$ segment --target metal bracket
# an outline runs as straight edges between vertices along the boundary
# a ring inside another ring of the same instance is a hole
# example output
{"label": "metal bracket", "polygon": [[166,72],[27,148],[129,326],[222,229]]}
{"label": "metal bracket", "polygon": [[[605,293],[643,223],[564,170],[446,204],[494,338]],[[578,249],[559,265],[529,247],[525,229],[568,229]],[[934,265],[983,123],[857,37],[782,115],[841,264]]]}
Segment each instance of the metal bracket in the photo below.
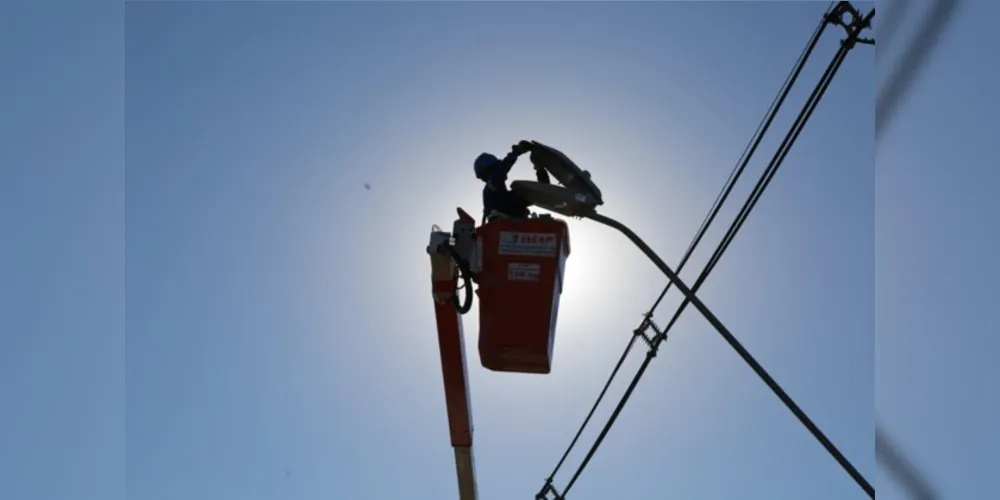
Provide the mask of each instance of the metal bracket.
{"label": "metal bracket", "polygon": [[[656,355],[660,344],[666,340],[666,333],[652,320],[652,311],[645,314],[642,322],[639,327],[633,331],[633,334],[642,338],[650,348],[649,354],[650,358]],[[651,336],[646,332],[651,328],[656,335]]]}
{"label": "metal bracket", "polygon": [[[547,481],[540,492],[535,496],[535,500],[564,500],[564,497],[552,486],[551,481]],[[549,497],[549,493],[551,493],[555,496]]]}
{"label": "metal bracket", "polygon": [[[849,1],[841,1],[828,15],[826,20],[830,23],[839,26],[845,30],[847,37],[841,42],[852,46],[859,43],[874,46],[875,42],[874,38],[862,38],[858,36],[864,29],[871,29],[871,21],[875,14],[874,8],[866,15],[862,15]],[[844,20],[849,15],[849,21]]]}

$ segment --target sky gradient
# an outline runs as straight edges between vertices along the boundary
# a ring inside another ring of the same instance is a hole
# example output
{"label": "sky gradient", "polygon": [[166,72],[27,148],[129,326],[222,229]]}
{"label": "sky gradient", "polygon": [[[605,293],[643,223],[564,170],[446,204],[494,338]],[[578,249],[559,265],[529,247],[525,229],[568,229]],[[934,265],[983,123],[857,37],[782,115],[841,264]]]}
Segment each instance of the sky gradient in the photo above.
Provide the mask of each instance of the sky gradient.
{"label": "sky gradient", "polygon": [[[608,212],[633,226],[670,260],[677,260],[822,13],[823,5],[613,4],[235,4],[134,5],[129,8],[126,64],[129,328],[129,497],[146,499],[315,497],[444,498],[455,496],[424,247],[430,223],[450,224],[456,205],[478,211],[479,186],[471,174],[471,160],[483,150],[501,153],[522,138],[554,144],[586,166],[605,191]],[[701,294],[863,469],[873,474],[873,288],[857,290],[855,274],[873,276],[874,52],[857,51],[764,203]],[[671,497],[732,498],[750,490],[761,497],[860,498],[855,487],[698,316],[687,315],[573,497],[602,499],[622,489]],[[628,242],[600,227],[575,222],[553,374],[545,378],[471,371],[480,491],[484,500],[533,495],[565,446],[633,327],[665,281]],[[838,43],[836,34],[824,41],[809,74],[814,81]],[[633,477],[636,466],[659,463],[664,473]],[[839,142],[855,146],[833,156],[824,150]],[[684,28],[666,31],[662,22],[673,17]],[[465,319],[474,346],[476,319]]]}
{"label": "sky gradient", "polygon": [[[628,224],[675,265],[824,10],[826,3],[446,4],[408,3],[150,2],[114,9],[3,7],[23,22],[0,34],[2,57],[20,70],[0,82],[7,103],[1,201],[11,244],[2,249],[4,318],[0,389],[11,404],[0,418],[4,498],[183,499],[455,498],[456,488],[448,438],[424,247],[431,224],[450,225],[456,205],[479,211],[479,190],[470,163],[483,150],[500,154],[520,139],[536,139],[563,150],[591,172],[605,194],[605,213]],[[877,412],[936,472],[949,497],[988,498],[997,490],[988,483],[943,479],[986,472],[986,461],[964,450],[995,445],[982,435],[995,413],[956,414],[948,404],[973,404],[971,389],[953,389],[968,369],[981,381],[998,377],[987,356],[997,345],[989,319],[964,312],[989,308],[996,263],[973,264],[996,250],[990,193],[998,174],[959,141],[987,140],[988,125],[940,135],[934,119],[969,124],[992,103],[967,104],[966,93],[996,87],[996,73],[979,68],[975,81],[931,75],[924,84],[952,101],[913,101],[888,143],[876,158],[873,115],[876,79],[874,50],[860,46],[849,58],[770,188],[699,295],[877,488],[895,489],[876,475],[872,443]],[[683,318],[570,498],[866,498],[862,492],[693,309]],[[625,239],[589,222],[571,221],[574,254],[569,257],[553,373],[547,377],[487,373],[469,351],[480,494],[484,500],[533,496],[567,445],[629,335],[666,281]],[[841,38],[831,33],[824,40],[736,195],[745,196]],[[718,224],[683,276],[691,282],[726,227]],[[946,286],[974,271],[980,279],[960,295]],[[945,42],[954,50],[984,42],[969,32]],[[672,292],[657,315],[664,322],[681,299]],[[913,269],[947,255],[949,264],[918,274]],[[475,314],[466,317],[467,345],[475,345]],[[876,353],[876,343],[905,344],[907,349]],[[942,346],[939,328],[966,340]],[[955,258],[955,240],[976,242]],[[526,165],[517,165],[512,177],[531,177]],[[31,58],[11,47],[31,47]]]}

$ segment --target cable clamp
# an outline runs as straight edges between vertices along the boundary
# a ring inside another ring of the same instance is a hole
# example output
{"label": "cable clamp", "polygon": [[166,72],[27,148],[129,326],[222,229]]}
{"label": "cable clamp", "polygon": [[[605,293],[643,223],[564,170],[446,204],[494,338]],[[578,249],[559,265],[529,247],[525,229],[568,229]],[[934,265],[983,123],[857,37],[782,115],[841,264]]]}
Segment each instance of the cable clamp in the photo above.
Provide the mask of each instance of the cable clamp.
{"label": "cable clamp", "polygon": [[[650,348],[649,356],[656,356],[656,352],[660,343],[667,338],[666,336],[652,318],[652,311],[644,315],[643,323],[632,333],[636,336],[640,336]],[[656,336],[651,336],[646,332],[651,329],[655,332]]]}
{"label": "cable clamp", "polygon": [[[535,496],[535,500],[564,500],[564,498],[554,487],[551,483],[551,479],[549,479],[543,487],[541,491]],[[549,493],[551,493],[555,496],[549,497]]]}

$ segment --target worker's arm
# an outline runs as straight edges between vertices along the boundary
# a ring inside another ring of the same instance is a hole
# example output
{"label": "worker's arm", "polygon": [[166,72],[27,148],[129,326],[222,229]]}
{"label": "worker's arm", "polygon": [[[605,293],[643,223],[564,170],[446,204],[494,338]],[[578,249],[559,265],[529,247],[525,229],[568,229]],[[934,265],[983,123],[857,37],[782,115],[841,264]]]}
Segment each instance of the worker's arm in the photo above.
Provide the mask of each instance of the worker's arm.
{"label": "worker's arm", "polygon": [[498,176],[505,179],[519,157],[522,153],[516,150],[513,150],[500,160],[500,164],[496,167],[492,173],[494,176]]}
{"label": "worker's arm", "polygon": [[513,146],[511,150],[489,173],[489,183],[493,186],[499,186],[504,185],[507,179],[507,175],[514,165],[519,157],[529,151],[530,144],[525,141],[521,142]]}

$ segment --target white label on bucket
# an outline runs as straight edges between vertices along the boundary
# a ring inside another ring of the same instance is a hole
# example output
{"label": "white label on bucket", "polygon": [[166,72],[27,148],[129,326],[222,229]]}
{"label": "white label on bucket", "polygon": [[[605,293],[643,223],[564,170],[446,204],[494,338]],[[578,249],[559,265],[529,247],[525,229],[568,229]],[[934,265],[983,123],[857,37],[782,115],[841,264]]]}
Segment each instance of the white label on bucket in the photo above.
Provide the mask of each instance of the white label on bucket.
{"label": "white label on bucket", "polygon": [[535,282],[540,280],[540,264],[509,263],[508,268],[508,281],[526,281]]}
{"label": "white label on bucket", "polygon": [[555,256],[558,244],[557,235],[552,233],[501,232],[499,236],[499,242],[498,255],[507,255],[538,256],[548,257]]}

